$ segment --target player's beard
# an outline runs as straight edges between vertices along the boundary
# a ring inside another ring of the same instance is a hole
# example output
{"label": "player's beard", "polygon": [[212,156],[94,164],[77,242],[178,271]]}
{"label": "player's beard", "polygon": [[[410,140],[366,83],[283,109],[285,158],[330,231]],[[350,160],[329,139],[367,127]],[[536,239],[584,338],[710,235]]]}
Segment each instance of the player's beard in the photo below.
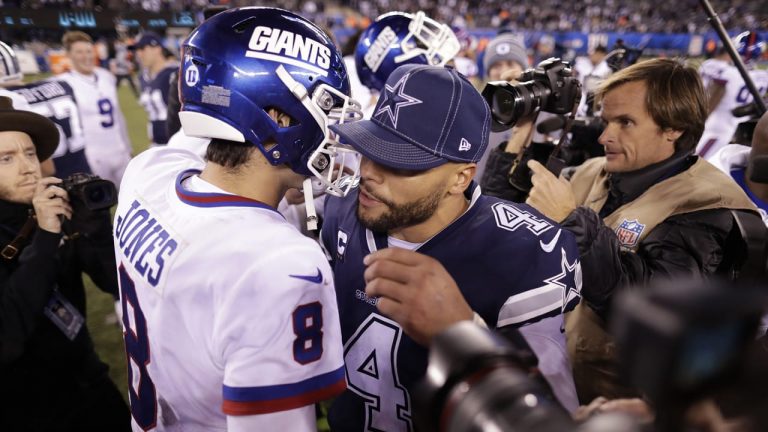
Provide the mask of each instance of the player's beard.
{"label": "player's beard", "polygon": [[411,202],[399,204],[376,195],[371,194],[367,189],[366,192],[373,197],[387,206],[388,210],[377,217],[367,217],[361,212],[359,204],[357,208],[357,216],[363,226],[375,232],[387,233],[395,229],[413,226],[421,223],[429,219],[436,212],[443,195],[442,188],[438,187],[421,198]]}

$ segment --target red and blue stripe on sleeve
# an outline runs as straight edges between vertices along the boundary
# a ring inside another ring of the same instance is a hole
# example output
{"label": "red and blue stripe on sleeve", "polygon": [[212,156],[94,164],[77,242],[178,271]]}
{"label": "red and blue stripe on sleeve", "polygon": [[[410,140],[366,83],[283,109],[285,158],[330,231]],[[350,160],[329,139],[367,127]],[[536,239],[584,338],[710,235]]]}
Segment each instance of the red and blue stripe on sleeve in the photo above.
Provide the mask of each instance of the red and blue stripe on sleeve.
{"label": "red and blue stripe on sleeve", "polygon": [[222,411],[228,415],[250,415],[265,414],[294,409],[334,397],[346,389],[345,371],[343,366],[336,370],[295,383],[256,387],[235,387],[223,386],[223,400]]}

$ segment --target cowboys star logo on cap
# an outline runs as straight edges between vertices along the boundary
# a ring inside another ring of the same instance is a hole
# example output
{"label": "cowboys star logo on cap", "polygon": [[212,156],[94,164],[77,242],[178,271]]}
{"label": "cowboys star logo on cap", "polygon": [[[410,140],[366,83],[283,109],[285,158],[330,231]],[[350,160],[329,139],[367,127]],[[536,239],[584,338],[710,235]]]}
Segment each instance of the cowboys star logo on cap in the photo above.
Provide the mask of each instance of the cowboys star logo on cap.
{"label": "cowboys star logo on cap", "polygon": [[465,77],[452,68],[409,64],[398,67],[388,78],[372,119],[329,126],[342,140],[371,161],[388,168],[416,171],[428,170],[449,162],[462,163],[477,162],[487,149],[491,118],[490,108],[482,96]]}
{"label": "cowboys star logo on cap", "polygon": [[399,113],[400,109],[404,107],[417,104],[421,104],[423,101],[404,93],[404,87],[411,73],[405,75],[392,86],[386,84],[384,94],[382,95],[383,99],[380,103],[380,107],[373,116],[377,117],[382,114],[387,113],[393,127],[397,128]]}

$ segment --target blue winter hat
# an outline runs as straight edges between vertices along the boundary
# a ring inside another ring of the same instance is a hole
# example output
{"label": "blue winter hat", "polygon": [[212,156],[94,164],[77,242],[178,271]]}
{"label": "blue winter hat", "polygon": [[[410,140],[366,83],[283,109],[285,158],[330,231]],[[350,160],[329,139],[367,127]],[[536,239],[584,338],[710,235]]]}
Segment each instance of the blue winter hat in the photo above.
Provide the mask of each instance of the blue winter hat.
{"label": "blue winter hat", "polygon": [[452,68],[411,64],[399,67],[389,76],[370,120],[333,125],[331,129],[341,137],[342,141],[350,145],[370,160],[389,168],[420,171],[430,169],[448,162],[478,162],[488,144],[491,114],[488,106],[480,94],[466,78]]}

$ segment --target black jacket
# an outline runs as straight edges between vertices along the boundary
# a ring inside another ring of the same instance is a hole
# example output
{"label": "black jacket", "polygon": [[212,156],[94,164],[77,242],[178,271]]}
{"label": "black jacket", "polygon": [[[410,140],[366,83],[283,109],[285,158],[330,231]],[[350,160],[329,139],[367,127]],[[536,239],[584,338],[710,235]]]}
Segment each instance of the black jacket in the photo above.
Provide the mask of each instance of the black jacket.
{"label": "black jacket", "polygon": [[[659,277],[682,276],[700,277],[720,273],[726,274],[739,264],[732,259],[742,253],[734,249],[744,247],[743,241],[734,234],[737,229],[731,211],[726,209],[705,210],[671,217],[660,224],[641,242],[636,253],[622,251],[614,231],[603,223],[602,218],[625,203],[632,201],[654,184],[689,168],[696,161],[695,157],[680,153],[666,160],[634,172],[611,176],[610,197],[599,214],[585,207],[578,208],[562,222],[562,226],[575,234],[580,249],[583,274],[583,299],[604,318],[614,293],[619,287],[642,286]],[[491,152],[481,184],[483,193],[518,202],[524,201],[528,195],[510,187],[507,176],[517,154],[507,153],[500,147]],[[758,215],[738,210],[739,217],[760,219]]]}
{"label": "black jacket", "polygon": [[[81,274],[84,270],[101,289],[117,297],[118,291],[110,220],[107,212],[91,220],[92,231],[73,240],[62,241],[62,236],[37,228],[26,245],[16,257],[10,260],[0,258],[0,389],[0,430],[53,430],[58,423],[59,430],[66,430],[67,419],[78,405],[87,399],[87,392],[96,384],[102,386],[108,378],[106,365],[99,360],[86,326],[82,327],[74,340],[70,340],[42,313],[55,288],[85,316],[85,293]],[[11,242],[26,220],[30,210],[29,206],[0,201],[0,248]]]}
{"label": "black jacket", "polygon": [[[677,154],[669,159],[631,173],[614,174],[609,181],[609,198],[599,213],[585,207],[578,207],[561,223],[563,227],[574,233],[580,250],[583,275],[583,297],[593,309],[605,318],[613,295],[619,288],[647,285],[656,279],[682,276],[693,277],[704,277],[715,274],[727,275],[741,264],[733,259],[744,255],[746,246],[740,236],[732,211],[728,209],[714,209],[697,211],[670,217],[655,227],[640,243],[635,253],[623,251],[614,230],[604,224],[602,217],[607,216],[624,204],[634,200],[653,185],[688,169],[696,162],[697,157],[684,154]],[[752,218],[759,221],[757,213],[734,209],[743,218]],[[756,223],[759,229],[764,230],[762,223]]]}

